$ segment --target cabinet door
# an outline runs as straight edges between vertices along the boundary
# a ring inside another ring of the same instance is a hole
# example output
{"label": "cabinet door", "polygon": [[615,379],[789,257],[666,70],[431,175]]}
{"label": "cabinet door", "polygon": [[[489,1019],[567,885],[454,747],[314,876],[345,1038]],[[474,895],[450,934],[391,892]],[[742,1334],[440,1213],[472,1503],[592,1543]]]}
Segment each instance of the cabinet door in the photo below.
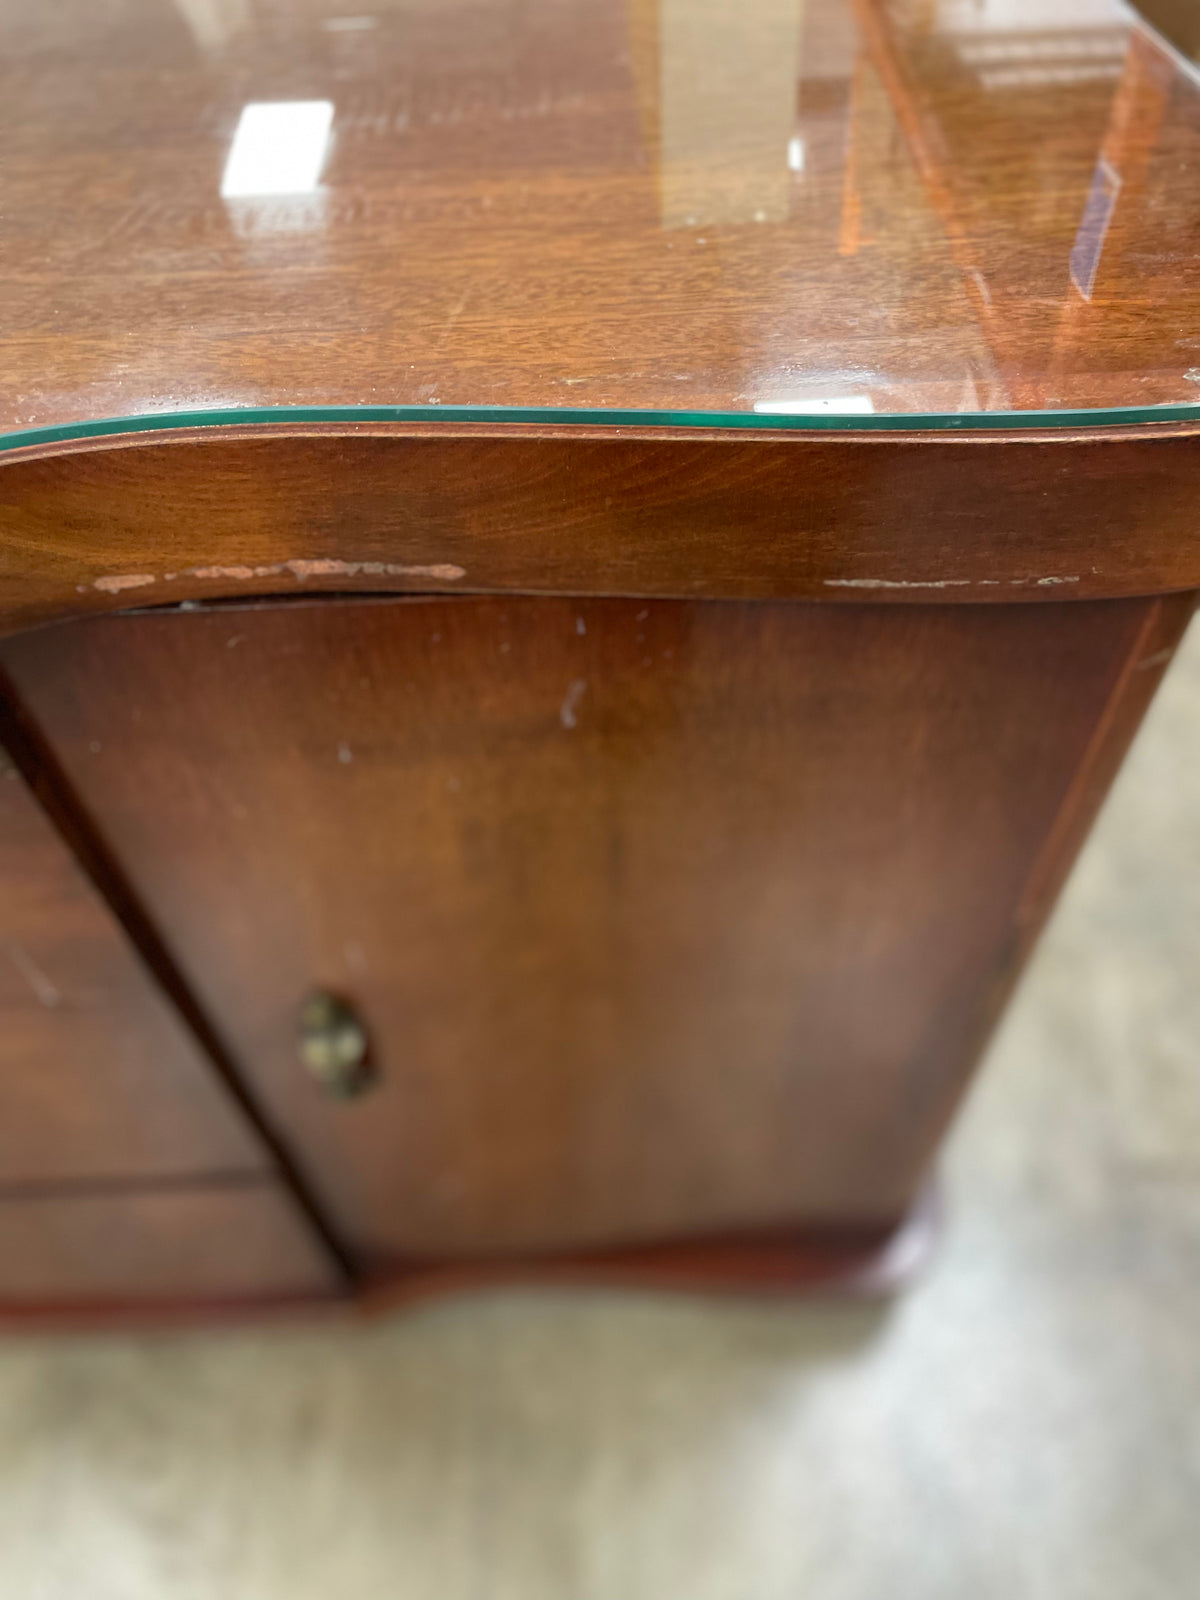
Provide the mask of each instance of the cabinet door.
{"label": "cabinet door", "polygon": [[[148,908],[363,1259],[587,1246],[765,1226],[894,1220],[918,1186],[1025,933],[1049,852],[1154,614],[1153,602],[944,608],[483,598],[284,603],[95,619],[3,647],[10,673]],[[297,1064],[297,1009],[314,988],[352,1001],[368,1027],[379,1081],[357,1100],[330,1100]]]}

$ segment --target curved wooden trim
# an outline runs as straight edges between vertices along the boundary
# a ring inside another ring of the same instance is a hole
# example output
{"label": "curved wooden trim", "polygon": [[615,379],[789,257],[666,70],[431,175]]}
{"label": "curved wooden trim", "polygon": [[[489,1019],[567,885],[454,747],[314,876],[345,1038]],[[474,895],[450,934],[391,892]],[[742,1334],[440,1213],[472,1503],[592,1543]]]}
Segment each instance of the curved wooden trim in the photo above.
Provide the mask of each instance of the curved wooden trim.
{"label": "curved wooden trim", "polygon": [[282,592],[486,592],[946,603],[1115,598],[1200,587],[1200,427],[1171,424],[1072,433],[804,434],[429,423],[247,427],[114,436],[13,453],[0,464],[0,634],[95,611]]}
{"label": "curved wooden trim", "polygon": [[1059,426],[1038,425],[1037,418],[1047,413],[1030,413],[1029,425],[997,427],[994,413],[979,413],[979,426],[936,430],[920,427],[918,416],[910,419],[912,426],[883,429],[852,426],[834,429],[790,427],[779,421],[750,427],[685,426],[664,420],[661,424],[612,422],[472,420],[431,417],[427,420],[291,420],[222,422],[206,424],[169,420],[160,427],[110,431],[12,446],[0,452],[0,469],[16,463],[82,453],[183,443],[225,443],[243,440],[329,438],[468,438],[479,439],[593,441],[607,439],[745,443],[749,440],[793,441],[799,443],[896,443],[915,444],[1044,443],[1096,443],[1200,436],[1200,416],[1180,415],[1178,406],[1154,422]]}

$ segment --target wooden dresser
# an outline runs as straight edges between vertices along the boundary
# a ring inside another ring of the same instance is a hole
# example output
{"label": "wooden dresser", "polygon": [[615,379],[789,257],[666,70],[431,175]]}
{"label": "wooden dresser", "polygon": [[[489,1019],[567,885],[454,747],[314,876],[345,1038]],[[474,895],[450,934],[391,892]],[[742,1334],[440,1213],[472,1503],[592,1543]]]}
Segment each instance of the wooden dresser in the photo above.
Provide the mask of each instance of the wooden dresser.
{"label": "wooden dresser", "polygon": [[882,1281],[899,1267],[944,1129],[1189,617],[1200,582],[1200,89],[1173,46],[1106,0],[753,0],[283,0],[0,0],[4,141],[0,305],[0,1321],[158,1316],[368,1301],[514,1275],[754,1289]]}

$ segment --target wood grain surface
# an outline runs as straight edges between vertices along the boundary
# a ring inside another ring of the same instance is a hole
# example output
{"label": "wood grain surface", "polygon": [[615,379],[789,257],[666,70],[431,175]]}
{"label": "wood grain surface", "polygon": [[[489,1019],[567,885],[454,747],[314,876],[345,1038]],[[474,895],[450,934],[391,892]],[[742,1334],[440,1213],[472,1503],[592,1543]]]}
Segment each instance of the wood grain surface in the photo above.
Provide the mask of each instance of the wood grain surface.
{"label": "wood grain surface", "polygon": [[[368,1278],[488,1272],[503,1258],[656,1274],[740,1271],[723,1239],[756,1241],[758,1275],[792,1281],[878,1243],[901,1218],[1200,589],[1200,429],[1152,408],[1198,398],[1200,89],[1165,45],[1106,0],[1077,0],[1068,15],[868,0],[765,0],[736,14],[718,0],[399,0],[354,17],[336,0],[224,6],[73,0],[39,10],[0,0],[4,164],[0,430],[0,709],[45,815],[14,777],[0,779],[0,1299],[320,1293],[343,1247]],[[333,1104],[299,1070],[294,1019],[315,986],[360,1008],[378,1082],[363,1099]],[[1139,427],[968,431],[994,413],[1142,407]],[[298,101],[327,108],[330,132],[305,178],[278,179]],[[296,408],[426,406],[428,420],[303,422]],[[71,440],[75,426],[149,413],[168,431]],[[526,423],[444,421],[451,405],[544,408]],[[785,421],[861,415],[861,433],[786,432]],[[704,430],[707,414],[753,414],[756,431]],[[914,432],[866,432],[869,415],[914,416]],[[955,436],[920,430],[930,411],[967,425]],[[238,425],[191,428],[184,415],[221,412]],[[622,407],[665,423],[619,427]],[[235,183],[236,149],[261,173]],[[255,114],[277,128],[247,147]]]}
{"label": "wood grain surface", "polygon": [[[1,654],[14,683],[169,945],[362,1264],[592,1247],[764,1228],[887,1227],[911,1202],[980,1044],[1187,616],[1189,601],[959,608],[485,599],[268,604],[104,618],[10,640]],[[361,1100],[333,1103],[308,1080],[295,1057],[296,1010],[315,985],[341,993],[362,1011],[380,1080]]]}
{"label": "wood grain surface", "polygon": [[334,1292],[338,1286],[327,1258],[299,1220],[289,1196],[266,1179],[234,1184],[147,1188],[77,1195],[49,1192],[0,1199],[0,1317],[21,1307],[73,1309],[76,1318],[109,1304],[236,1302],[317,1296]]}
{"label": "wood grain surface", "polygon": [[244,436],[85,449],[0,465],[0,635],[46,620],[106,610],[247,593],[454,590],[871,602],[1001,603],[1151,594],[1200,586],[1200,540],[1194,508],[1200,489],[1200,437],[1186,429],[1142,428],[1079,435],[837,438],[647,435],[544,430],[541,438],[493,430],[288,434],[260,428]]}
{"label": "wood grain surface", "polygon": [[[906,413],[1193,402],[1200,268],[1195,226],[1200,92],[1163,46],[1107,0],[1077,0],[1068,10],[907,5],[893,0],[760,0],[733,13],[724,0],[399,0],[350,17],[339,0],[213,6],[138,0],[0,4],[0,98],[4,119],[3,431],[194,408],[403,403],[753,411],[756,406]],[[258,141],[259,186],[231,183],[228,163],[245,106],[329,105],[330,142],[282,194],[278,164],[297,142],[287,130]]]}

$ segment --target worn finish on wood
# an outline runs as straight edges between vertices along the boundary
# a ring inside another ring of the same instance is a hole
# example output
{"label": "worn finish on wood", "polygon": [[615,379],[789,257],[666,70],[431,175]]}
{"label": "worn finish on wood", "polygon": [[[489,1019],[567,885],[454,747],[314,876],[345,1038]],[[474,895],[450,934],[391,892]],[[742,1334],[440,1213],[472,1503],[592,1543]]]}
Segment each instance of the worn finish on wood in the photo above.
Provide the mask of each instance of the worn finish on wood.
{"label": "worn finish on wood", "polygon": [[[5,124],[2,429],[191,407],[446,402],[697,410],[841,404],[892,412],[1191,402],[1200,295],[1194,174],[1200,154],[1200,94],[1171,57],[1109,0],[1078,0],[1068,9],[912,5],[886,0],[765,0],[733,12],[723,0],[488,0],[389,4],[352,18],[336,0],[279,0],[269,6],[162,4],[154,0],[5,0],[0,9],[0,98]],[[292,194],[268,195],[279,151],[259,141],[260,187],[230,184],[225,165],[246,103],[329,102],[331,142]]]}
{"label": "worn finish on wood", "polygon": [[[1079,824],[1086,786],[1123,745],[1186,617],[1187,602],[953,609],[605,601],[433,600],[261,606],[98,619],[11,640],[2,659],[73,784],[126,864],[134,887],[308,1170],[337,1225],[364,1261],[582,1247],[804,1224],[886,1227],[909,1204],[985,1030]],[[348,1104],[325,1099],[295,1058],[296,1009],[314,985],[354,1000],[368,1024],[380,1085]]]}
{"label": "worn finish on wood", "polygon": [[338,1288],[326,1258],[298,1218],[288,1196],[267,1179],[235,1184],[72,1194],[52,1192],[0,1199],[0,1325],[7,1312],[30,1306],[41,1309],[163,1302],[236,1302],[328,1294]]}
{"label": "worn finish on wood", "polygon": [[280,437],[259,436],[89,450],[0,466],[0,634],[59,616],[247,592],[453,589],[749,598],[966,602],[1092,598],[1161,592],[1200,586],[1200,436],[1173,430],[1041,439],[649,437],[497,437],[493,434]]}
{"label": "worn finish on wood", "polygon": [[[1200,170],[1200,91],[1163,46],[1106,0],[1073,0],[1069,14],[889,0],[765,0],[736,14],[718,0],[407,0],[355,17],[331,0],[226,6],[71,0],[39,10],[0,0],[4,173],[0,536],[0,718],[48,815],[125,931],[119,934],[28,802],[0,845],[0,942],[12,916],[26,989],[8,1045],[35,1068],[9,1075],[12,1183],[91,1183],[98,1210],[40,1188],[47,1252],[37,1255],[30,1188],[0,1219],[16,1297],[284,1294],[329,1282],[345,1235],[360,1266],[413,1287],[565,1254],[551,1270],[800,1279],[882,1237],[900,1218],[1200,587],[1200,438],[1185,419],[1112,431],[805,436],[776,422],[804,411],[952,415],[1194,401],[1200,280],[1193,170]],[[377,1086],[345,1104],[325,1100],[295,1061],[296,1011],[315,987],[361,1007]],[[236,1191],[257,1213],[223,1279],[218,1252],[235,1191],[118,1194],[95,1185],[252,1167],[267,1160],[282,1188]],[[77,961],[141,1043],[113,1028],[94,1071],[38,976]],[[235,182],[234,129],[328,101],[330,140],[284,194],[272,168],[303,139],[282,127],[251,151],[260,176]],[[119,415],[241,412],[247,426],[75,441],[36,433]],[[257,1138],[240,1158],[177,1094],[202,1096],[189,1030]],[[429,405],[421,421],[254,425],[254,407]],[[587,423],[447,423],[437,404],[582,408]],[[300,601],[114,618],[89,613],[256,595]],[[135,1129],[109,1083],[120,1078],[156,1108]],[[703,431],[706,413],[757,412],[758,431]],[[634,432],[610,424],[615,407],[675,418]],[[306,604],[352,590],[425,599]],[[169,1021],[124,935],[179,1014]]]}
{"label": "worn finish on wood", "polygon": [[0,751],[0,1192],[25,1183],[63,1183],[263,1170],[265,1155],[126,939],[119,926]]}

